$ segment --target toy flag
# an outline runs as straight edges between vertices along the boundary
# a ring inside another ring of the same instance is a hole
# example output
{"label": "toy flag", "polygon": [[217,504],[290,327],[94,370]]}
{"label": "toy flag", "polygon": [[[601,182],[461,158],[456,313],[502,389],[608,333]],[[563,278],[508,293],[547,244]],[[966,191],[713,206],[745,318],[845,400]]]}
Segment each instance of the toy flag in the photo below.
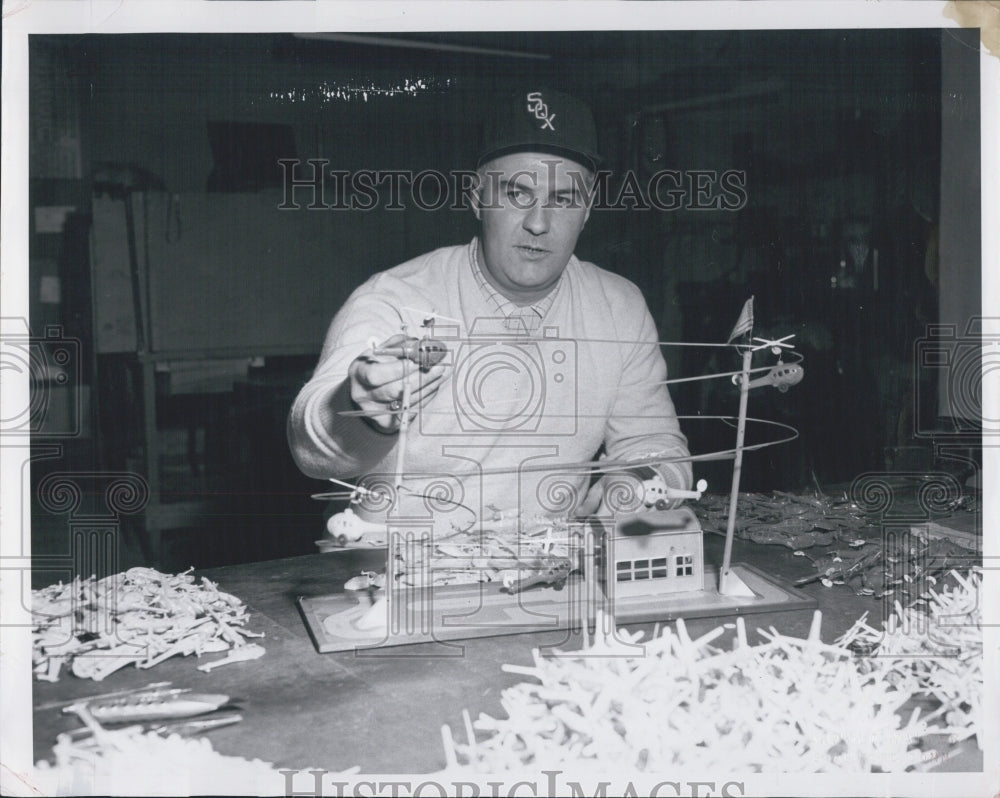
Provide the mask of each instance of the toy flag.
{"label": "toy flag", "polygon": [[746,302],[742,309],[739,317],[728,339],[727,343],[731,343],[736,339],[743,335],[751,332],[753,327],[753,295]]}

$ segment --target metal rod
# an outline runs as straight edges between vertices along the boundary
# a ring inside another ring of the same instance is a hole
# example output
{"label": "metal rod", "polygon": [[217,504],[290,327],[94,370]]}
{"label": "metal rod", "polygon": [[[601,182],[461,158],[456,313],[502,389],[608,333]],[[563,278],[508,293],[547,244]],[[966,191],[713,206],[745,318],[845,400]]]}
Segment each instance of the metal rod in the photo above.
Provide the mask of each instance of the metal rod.
{"label": "metal rod", "polygon": [[748,347],[743,353],[743,370],[741,379],[739,411],[732,483],[729,507],[725,545],[722,565],[720,571],[719,591],[723,593],[730,571],[733,537],[734,537],[739,488],[741,474],[749,392],[749,377],[753,353],[752,349]]}
{"label": "metal rod", "polygon": [[403,389],[400,412],[400,424],[398,434],[395,476],[395,486],[397,490],[401,487],[403,479],[403,470],[409,426],[409,410],[411,398],[409,379],[409,359],[403,359],[404,368],[403,373]]}

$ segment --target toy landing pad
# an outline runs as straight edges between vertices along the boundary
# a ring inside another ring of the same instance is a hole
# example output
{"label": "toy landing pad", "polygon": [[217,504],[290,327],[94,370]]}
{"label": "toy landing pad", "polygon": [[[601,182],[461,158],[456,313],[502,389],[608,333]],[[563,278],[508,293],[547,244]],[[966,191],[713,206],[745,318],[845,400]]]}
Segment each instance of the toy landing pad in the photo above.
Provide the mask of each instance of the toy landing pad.
{"label": "toy landing pad", "polygon": [[[321,653],[578,628],[585,609],[589,623],[606,601],[599,587],[596,592],[586,581],[575,574],[561,591],[549,586],[536,587],[511,595],[498,582],[443,586],[427,590],[395,590],[387,607],[388,629],[364,630],[356,624],[372,607],[366,595],[359,600],[344,593],[313,597],[299,597],[297,602],[317,650]],[[752,596],[729,596],[718,594],[718,572],[707,566],[702,591],[616,598],[613,608],[617,624],[761,613],[815,608],[817,601],[791,586],[781,585],[750,565],[736,564],[731,569],[752,590]]]}

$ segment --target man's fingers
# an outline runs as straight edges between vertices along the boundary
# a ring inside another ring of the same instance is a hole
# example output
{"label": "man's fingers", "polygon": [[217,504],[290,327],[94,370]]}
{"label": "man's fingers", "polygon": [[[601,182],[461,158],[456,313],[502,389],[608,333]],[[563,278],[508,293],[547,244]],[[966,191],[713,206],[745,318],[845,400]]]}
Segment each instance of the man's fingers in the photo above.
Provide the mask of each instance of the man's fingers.
{"label": "man's fingers", "polygon": [[[380,426],[389,426],[388,420],[382,416],[388,413],[395,413],[397,417],[400,406],[404,398],[404,379],[400,373],[399,378],[376,384],[371,383],[373,365],[390,365],[388,364],[363,364],[358,370],[355,376],[355,383],[352,387],[352,400],[371,417],[379,416]],[[424,406],[438,391],[442,383],[445,369],[436,367],[425,373],[416,368],[404,378],[409,385],[409,404],[412,409]],[[375,372],[376,379],[380,379],[386,372]]]}
{"label": "man's fingers", "polygon": [[[433,395],[440,386],[443,374],[423,374],[418,371],[408,375],[405,379],[409,385],[410,395],[410,403],[415,404],[425,396]],[[402,401],[404,390],[404,380],[401,375],[399,378],[375,385],[368,388],[368,393],[373,400],[388,403],[395,401]]]}
{"label": "man's fingers", "polygon": [[403,377],[407,372],[403,361],[395,359],[382,362],[368,362],[360,364],[356,371],[356,379],[363,388],[373,392],[379,390],[388,389],[395,384],[397,392],[401,391]]}
{"label": "man's fingers", "polygon": [[[414,418],[418,410],[427,404],[441,387],[447,369],[443,362],[423,371],[417,364],[395,357],[374,356],[369,352],[356,359],[350,368],[351,384],[351,397],[356,406],[363,411],[370,423],[383,432],[392,432],[399,428],[402,419],[401,406],[404,399],[404,386],[408,386],[409,396],[410,420]],[[406,339],[401,334],[386,340],[383,345],[389,346]]]}
{"label": "man's fingers", "polygon": [[363,387],[373,392],[378,391],[384,396],[393,391],[399,396],[402,392],[402,381],[405,375],[409,380],[412,391],[422,386],[428,386],[437,382],[444,376],[446,368],[440,364],[433,367],[425,372],[409,361],[396,359],[391,361],[360,363],[356,370],[355,378]]}
{"label": "man's fingers", "polygon": [[444,368],[436,366],[426,373],[419,373],[411,377],[411,392],[413,397],[428,397],[434,395],[440,388],[442,384],[444,376]]}
{"label": "man's fingers", "polygon": [[[444,376],[445,371],[443,367],[436,367],[425,372],[410,364],[410,368],[398,372],[394,375],[383,370],[376,371],[374,375],[379,381],[372,384],[370,390],[384,397],[397,398],[402,398],[404,374],[409,386],[412,397],[428,390],[436,390]],[[388,375],[390,379],[382,379]]]}
{"label": "man's fingers", "polygon": [[380,344],[379,344],[377,348],[385,348],[397,345],[407,340],[407,335],[400,333],[398,333],[391,336]]}

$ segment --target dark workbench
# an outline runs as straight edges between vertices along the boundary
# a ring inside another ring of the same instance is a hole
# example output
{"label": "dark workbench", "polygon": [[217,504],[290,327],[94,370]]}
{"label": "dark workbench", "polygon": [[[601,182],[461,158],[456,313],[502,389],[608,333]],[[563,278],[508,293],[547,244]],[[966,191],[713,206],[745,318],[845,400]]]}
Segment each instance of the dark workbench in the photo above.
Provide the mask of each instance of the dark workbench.
{"label": "dark workbench", "polygon": [[[173,658],[147,670],[124,668],[100,683],[79,679],[65,672],[58,683],[34,682],[34,705],[165,681],[197,691],[225,693],[240,701],[246,719],[237,725],[212,731],[209,738],[220,753],[260,759],[288,768],[320,767],[334,772],[357,765],[367,773],[427,773],[446,766],[439,728],[447,723],[460,735],[463,707],[475,718],[480,712],[501,716],[500,691],[523,678],[500,671],[500,663],[531,664],[531,648],[542,646],[580,647],[579,635],[555,632],[478,639],[446,646],[426,644],[384,650],[377,655],[366,653],[317,654],[294,601],[298,596],[323,595],[339,590],[346,579],[363,569],[380,567],[380,551],[349,551],[225,567],[203,572],[224,590],[244,599],[253,614],[248,628],[265,633],[266,654],[259,660],[228,665],[207,674],[197,671],[195,657]],[[829,589],[815,582],[801,589],[816,598],[824,616],[822,638],[831,642],[867,610],[873,625],[880,624],[881,603],[841,585]],[[790,582],[810,572],[810,563],[782,546],[763,546],[736,540],[733,562],[746,562]],[[35,759],[48,758],[57,734],[80,724],[54,708],[34,712]],[[807,636],[813,612],[800,610],[750,616],[747,625],[754,641],[756,628],[773,625],[786,635]],[[981,769],[982,757],[974,750],[947,763],[951,770]],[[720,563],[723,538],[706,534],[706,562]],[[692,620],[688,625],[693,638],[733,618]]]}

